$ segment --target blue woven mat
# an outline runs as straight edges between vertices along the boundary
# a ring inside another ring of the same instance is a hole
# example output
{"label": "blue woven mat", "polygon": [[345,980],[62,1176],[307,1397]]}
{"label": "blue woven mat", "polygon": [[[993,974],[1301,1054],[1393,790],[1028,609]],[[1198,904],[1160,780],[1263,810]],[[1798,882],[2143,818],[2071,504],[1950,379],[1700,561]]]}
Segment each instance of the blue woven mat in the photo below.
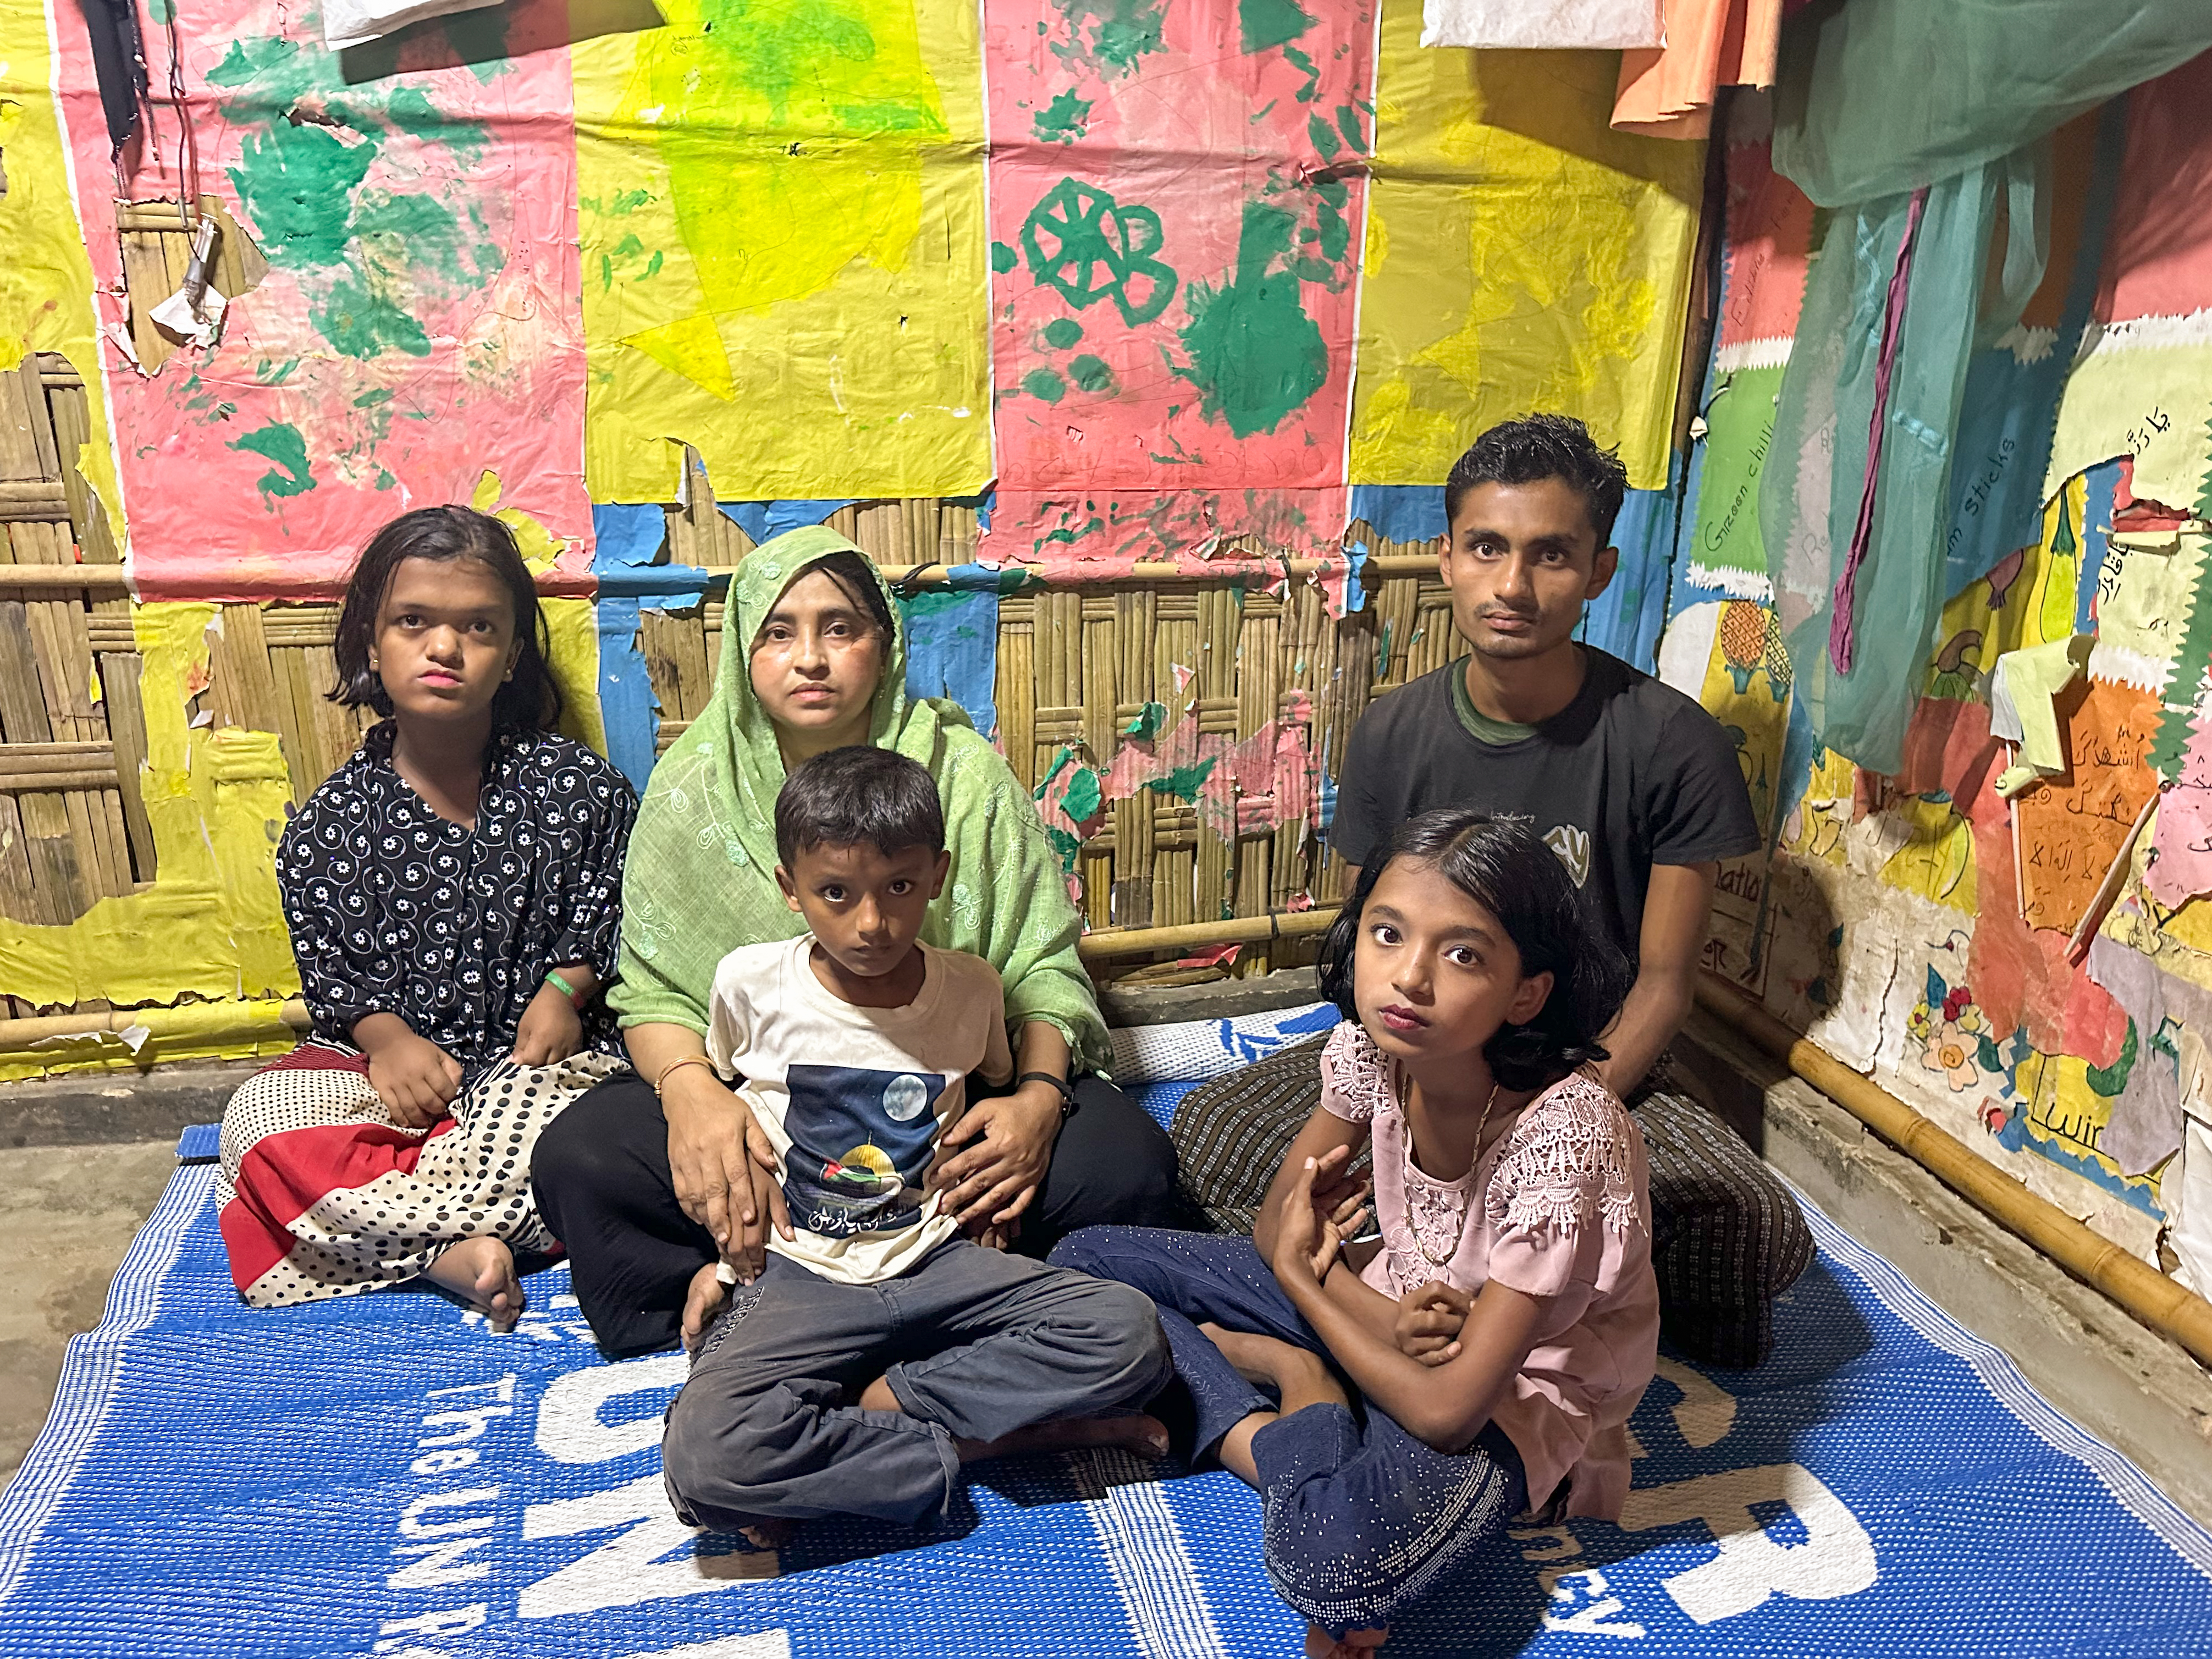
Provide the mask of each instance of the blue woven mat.
{"label": "blue woven mat", "polygon": [[[927,1537],[872,1525],[817,1522],[777,1557],[677,1523],[659,1492],[657,1421],[683,1371],[674,1358],[600,1363],[556,1269],[532,1279],[523,1329],[503,1338],[434,1295],[398,1291],[283,1312],[247,1310],[229,1290],[210,1202],[214,1170],[182,1166],[119,1273],[100,1328],[72,1342],[53,1419],[0,1506],[0,1655],[82,1659],[266,1656],[574,1659],[781,1659],[781,1656],[1279,1656],[1298,1652],[1299,1627],[1257,1569],[1257,1499],[1223,1473],[1159,1480],[1126,1460],[1085,1454],[987,1467],[946,1528]],[[1960,1330],[1876,1258],[1815,1216],[1822,1256],[1781,1308],[1778,1357],[1755,1372],[1706,1375],[1668,1361],[1632,1424],[1643,1449],[1626,1522],[1513,1534],[1400,1626],[1389,1655],[1728,1656],[2177,1655],[2203,1650],[2212,1625],[2212,1542],[2123,1460],[2057,1416],[2001,1355]]]}

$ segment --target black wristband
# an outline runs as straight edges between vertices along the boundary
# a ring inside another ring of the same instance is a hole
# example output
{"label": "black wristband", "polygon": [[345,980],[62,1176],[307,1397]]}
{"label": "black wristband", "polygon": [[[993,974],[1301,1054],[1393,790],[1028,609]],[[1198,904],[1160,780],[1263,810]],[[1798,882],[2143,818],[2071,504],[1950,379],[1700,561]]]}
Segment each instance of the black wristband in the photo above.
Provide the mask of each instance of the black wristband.
{"label": "black wristband", "polygon": [[1015,1080],[1016,1086],[1033,1081],[1043,1082],[1051,1085],[1061,1097],[1060,1115],[1063,1122],[1073,1113],[1077,1103],[1073,1088],[1067,1079],[1046,1072],[1034,1071],[1022,1073]]}

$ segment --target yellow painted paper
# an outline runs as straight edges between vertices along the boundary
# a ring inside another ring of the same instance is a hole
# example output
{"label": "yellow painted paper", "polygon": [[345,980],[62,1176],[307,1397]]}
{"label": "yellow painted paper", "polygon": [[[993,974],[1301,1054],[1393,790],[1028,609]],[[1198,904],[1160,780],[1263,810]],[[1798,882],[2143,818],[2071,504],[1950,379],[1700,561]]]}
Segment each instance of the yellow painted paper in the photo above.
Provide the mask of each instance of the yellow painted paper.
{"label": "yellow painted paper", "polygon": [[1881,869],[1881,881],[1970,915],[1978,914],[1978,888],[1971,824],[1948,803],[1916,797],[1893,804],[1888,811],[1910,827],[1909,838]]}
{"label": "yellow painted paper", "polygon": [[675,500],[683,444],[699,450],[718,497],[732,500],[975,494],[991,479],[983,119],[977,7],[955,0],[836,0],[709,10],[700,0],[667,0],[666,27],[582,41],[573,47],[587,368],[586,480],[595,501]]}
{"label": "yellow painted paper", "polygon": [[[1926,695],[1960,701],[1984,701],[1976,677],[1993,667],[1997,657],[2072,637],[2079,556],[2055,552],[2051,545],[2061,520],[2058,498],[2046,503],[2042,540],[2006,556],[1984,575],[1975,578],[1943,607]],[[2083,522],[2086,483],[2077,477],[2064,486],[2066,522],[2076,527]]]}
{"label": "yellow painted paper", "polygon": [[[2199,591],[2212,541],[2201,532],[2183,532],[2173,537],[2172,548],[2131,546],[2123,538],[2116,538],[2102,573],[2097,617],[2098,645],[2090,671],[2098,677],[2118,678],[2147,689],[2160,689],[2170,676],[2194,606],[2203,601]],[[2186,702],[2190,688],[2175,688],[2176,697]]]}
{"label": "yellow painted paper", "polygon": [[[78,471],[104,505],[117,547],[125,541],[120,494],[114,475],[93,307],[94,280],[69,183],[64,153],[51,92],[51,68],[45,8],[35,3],[0,5],[0,165],[5,170],[5,191],[0,192],[0,372],[13,368],[28,354],[48,350],[64,355],[84,380],[92,436],[75,459]],[[68,13],[65,26],[82,27]]]}
{"label": "yellow painted paper", "polygon": [[594,604],[587,599],[556,598],[539,600],[550,647],[549,666],[562,698],[562,712],[558,728],[562,734],[586,744],[603,757],[608,753],[604,719],[599,699],[599,639]]}
{"label": "yellow painted paper", "polygon": [[2201,319],[2148,319],[2117,326],[2069,376],[2060,408],[2045,486],[2046,499],[2068,478],[2114,456],[2133,454],[2132,494],[2185,512],[2193,508],[2212,460],[2212,429],[2206,420],[2206,387],[2212,385],[2212,342]]}
{"label": "yellow painted paper", "polygon": [[[179,602],[134,608],[134,635],[143,661],[141,684],[149,758],[140,783],[159,856],[157,880],[144,892],[102,899],[69,927],[32,926],[0,918],[0,990],[44,1007],[104,999],[118,1005],[173,1001],[189,995],[222,1002],[295,994],[299,987],[274,872],[275,851],[285,822],[291,787],[276,736],[261,732],[190,727],[186,707],[194,690],[208,682],[209,653],[206,635],[218,612],[213,605]],[[58,1054],[43,1070],[73,1069],[70,1056]],[[257,1052],[258,1037],[235,1050]]]}
{"label": "yellow painted paper", "polygon": [[1618,64],[1615,54],[1577,52],[1483,52],[1419,47],[1420,0],[1387,0],[1382,10],[1375,149],[1351,452],[1353,483],[1437,484],[1477,434],[1499,420],[1540,409],[1579,416],[1603,445],[1619,444],[1633,488],[1663,488],[1705,153],[1704,144],[1640,137],[1610,129]]}

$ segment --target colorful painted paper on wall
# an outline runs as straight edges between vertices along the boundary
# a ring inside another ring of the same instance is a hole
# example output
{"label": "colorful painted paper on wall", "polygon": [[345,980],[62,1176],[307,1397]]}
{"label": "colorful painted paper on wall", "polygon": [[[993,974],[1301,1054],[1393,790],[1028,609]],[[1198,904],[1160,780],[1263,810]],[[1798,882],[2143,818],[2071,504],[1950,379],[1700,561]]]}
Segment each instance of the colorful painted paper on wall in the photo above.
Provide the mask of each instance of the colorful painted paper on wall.
{"label": "colorful painted paper on wall", "polygon": [[[266,0],[208,0],[183,42],[202,191],[232,214],[268,266],[258,285],[230,300],[220,345],[173,354],[150,375],[129,361],[111,167],[83,33],[61,28],[62,76],[82,218],[107,334],[113,420],[137,580],[146,596],[268,597],[334,589],[374,527],[410,506],[470,499],[487,471],[508,478],[503,505],[580,549],[590,523],[581,479],[582,350],[579,331],[572,146],[546,138],[545,121],[566,126],[569,83],[560,6],[549,0],[454,19],[369,63],[324,50],[317,9]],[[150,145],[131,189],[142,198],[175,198],[174,155]],[[465,64],[451,36],[468,40]]]}
{"label": "colorful painted paper on wall", "polygon": [[698,449],[719,495],[733,501],[836,496],[973,495],[990,483],[983,131],[976,8],[951,0],[816,0],[772,7],[731,0],[669,0],[665,27],[588,40],[574,48],[585,325],[590,349],[589,471],[594,500],[633,502],[675,499],[684,445]]}
{"label": "colorful painted paper on wall", "polygon": [[1304,9],[1293,0],[1245,0],[1237,8],[1080,0],[993,0],[984,8],[991,81],[994,377],[1002,477],[995,532],[1049,557],[1133,551],[1156,557],[1248,531],[1304,554],[1339,544],[1344,525],[1344,453],[1367,153],[1371,142],[1372,11],[1364,3]]}
{"label": "colorful painted paper on wall", "polygon": [[1603,444],[1619,444],[1634,488],[1663,488],[1704,159],[1700,146],[1612,131],[1617,61],[1609,54],[1557,52],[1477,53],[1419,47],[1419,5],[1393,0],[1383,9],[1376,98],[1377,127],[1351,452],[1355,483],[1437,483],[1473,437],[1497,421],[1540,408],[1583,417]]}

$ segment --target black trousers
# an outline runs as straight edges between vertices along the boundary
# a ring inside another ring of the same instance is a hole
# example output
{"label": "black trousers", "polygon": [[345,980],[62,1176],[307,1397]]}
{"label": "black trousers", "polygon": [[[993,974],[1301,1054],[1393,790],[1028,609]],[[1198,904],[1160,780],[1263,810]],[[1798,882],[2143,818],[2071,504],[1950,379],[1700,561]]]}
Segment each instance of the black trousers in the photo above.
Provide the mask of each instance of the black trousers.
{"label": "black trousers", "polygon": [[[574,1294],[604,1354],[620,1359],[675,1345],[689,1286],[699,1268],[718,1258],[711,1234],[684,1212],[673,1192],[665,1117],[654,1091],[633,1072],[602,1082],[568,1108],[543,1133],[533,1152],[532,1184],[540,1214],[569,1253]],[[1060,1130],[1042,1190],[1024,1217],[1016,1249],[1041,1258],[1065,1233],[1104,1223],[1170,1227],[1195,1224],[1177,1195],[1175,1149],[1164,1128],[1103,1078],[1085,1078],[1075,1083],[1077,1109]]]}

